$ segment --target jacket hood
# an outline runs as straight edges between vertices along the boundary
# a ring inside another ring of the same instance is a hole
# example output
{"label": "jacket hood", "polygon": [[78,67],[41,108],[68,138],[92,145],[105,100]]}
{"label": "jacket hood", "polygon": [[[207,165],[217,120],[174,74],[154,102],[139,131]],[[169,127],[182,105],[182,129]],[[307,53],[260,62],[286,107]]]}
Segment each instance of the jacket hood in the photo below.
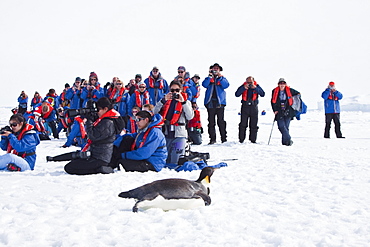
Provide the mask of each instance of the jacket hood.
{"label": "jacket hood", "polygon": [[154,115],[151,122],[148,127],[149,127],[149,128],[154,126],[161,125],[161,123],[163,120],[163,119],[161,115],[157,113],[157,114]]}

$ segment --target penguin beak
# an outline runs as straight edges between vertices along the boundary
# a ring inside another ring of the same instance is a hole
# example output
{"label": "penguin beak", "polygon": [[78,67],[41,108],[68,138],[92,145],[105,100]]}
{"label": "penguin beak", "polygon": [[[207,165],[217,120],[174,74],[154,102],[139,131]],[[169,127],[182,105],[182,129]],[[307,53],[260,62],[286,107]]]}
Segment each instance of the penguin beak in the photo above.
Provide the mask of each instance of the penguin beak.
{"label": "penguin beak", "polygon": [[207,176],[203,179],[205,179],[206,183],[210,184],[210,176]]}

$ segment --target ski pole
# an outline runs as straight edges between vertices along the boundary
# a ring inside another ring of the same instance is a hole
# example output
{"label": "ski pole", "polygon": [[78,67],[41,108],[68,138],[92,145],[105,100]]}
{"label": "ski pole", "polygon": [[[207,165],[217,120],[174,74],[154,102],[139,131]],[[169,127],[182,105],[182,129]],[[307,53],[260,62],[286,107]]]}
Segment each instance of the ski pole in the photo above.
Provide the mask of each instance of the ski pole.
{"label": "ski pole", "polygon": [[274,118],[273,125],[272,126],[269,138],[268,142],[268,146],[269,145],[271,137],[272,134],[275,121],[275,116]]}

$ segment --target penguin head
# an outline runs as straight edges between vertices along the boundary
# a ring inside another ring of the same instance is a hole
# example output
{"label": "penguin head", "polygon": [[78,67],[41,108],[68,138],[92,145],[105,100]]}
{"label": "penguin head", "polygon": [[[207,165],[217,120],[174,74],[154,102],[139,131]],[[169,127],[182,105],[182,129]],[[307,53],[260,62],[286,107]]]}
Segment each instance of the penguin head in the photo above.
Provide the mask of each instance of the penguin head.
{"label": "penguin head", "polygon": [[210,177],[211,177],[214,171],[214,168],[210,167],[207,167],[203,168],[198,179],[197,181],[196,179],[196,182],[206,184],[204,185],[210,184],[211,180],[210,182]]}

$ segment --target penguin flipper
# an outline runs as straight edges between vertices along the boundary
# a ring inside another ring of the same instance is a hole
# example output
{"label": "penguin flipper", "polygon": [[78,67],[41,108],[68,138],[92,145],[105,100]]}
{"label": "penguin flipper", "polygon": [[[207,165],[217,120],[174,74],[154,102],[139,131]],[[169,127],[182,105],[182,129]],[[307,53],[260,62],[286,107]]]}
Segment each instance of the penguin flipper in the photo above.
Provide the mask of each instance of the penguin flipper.
{"label": "penguin flipper", "polygon": [[209,206],[211,204],[211,200],[210,196],[205,193],[202,191],[197,191],[194,196],[194,198],[198,198],[200,197],[204,200],[205,204],[205,206]]}

